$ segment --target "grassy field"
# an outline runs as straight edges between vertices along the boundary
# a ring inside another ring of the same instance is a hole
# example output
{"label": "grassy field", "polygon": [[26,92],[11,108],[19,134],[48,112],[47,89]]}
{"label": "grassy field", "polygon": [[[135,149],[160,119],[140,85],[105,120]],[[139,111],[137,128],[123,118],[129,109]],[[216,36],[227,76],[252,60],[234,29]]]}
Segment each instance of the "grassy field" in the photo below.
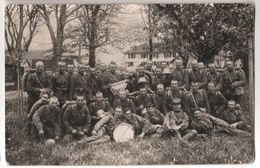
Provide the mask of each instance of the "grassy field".
{"label": "grassy field", "polygon": [[212,135],[206,138],[198,138],[188,144],[181,143],[175,140],[149,139],[137,139],[128,143],[118,143],[112,142],[96,145],[80,144],[82,145],[57,145],[52,147],[48,147],[35,143],[35,141],[27,136],[25,132],[25,106],[23,110],[24,112],[19,116],[17,112],[17,107],[15,99],[8,99],[6,102],[6,160],[11,165],[138,165],[179,164],[222,164],[226,163],[230,164],[249,163],[254,160],[254,141],[248,137],[234,137],[218,134],[220,135]]}

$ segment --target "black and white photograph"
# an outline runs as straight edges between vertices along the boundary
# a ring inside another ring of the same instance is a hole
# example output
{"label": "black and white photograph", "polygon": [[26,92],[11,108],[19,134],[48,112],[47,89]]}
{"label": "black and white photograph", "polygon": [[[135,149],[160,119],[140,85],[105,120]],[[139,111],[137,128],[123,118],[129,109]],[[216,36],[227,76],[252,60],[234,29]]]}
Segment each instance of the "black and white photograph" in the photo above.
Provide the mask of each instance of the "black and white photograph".
{"label": "black and white photograph", "polygon": [[254,162],[255,156],[255,5],[251,3],[163,3],[137,4],[90,4],[85,3],[79,4],[9,4],[5,5],[4,32],[5,74],[5,158],[0,158],[10,165],[78,165],[82,166],[97,165],[159,165],[230,164],[249,164]]}

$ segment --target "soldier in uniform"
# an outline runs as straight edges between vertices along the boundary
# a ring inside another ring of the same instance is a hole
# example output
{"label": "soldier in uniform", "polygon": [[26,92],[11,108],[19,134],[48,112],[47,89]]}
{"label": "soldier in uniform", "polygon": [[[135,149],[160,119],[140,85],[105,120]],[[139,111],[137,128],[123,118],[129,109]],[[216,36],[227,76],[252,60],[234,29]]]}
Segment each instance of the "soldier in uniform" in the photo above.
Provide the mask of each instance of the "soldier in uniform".
{"label": "soldier in uniform", "polygon": [[227,70],[224,72],[223,77],[223,93],[224,95],[228,100],[233,99],[238,103],[241,104],[241,100],[240,102],[241,96],[245,95],[244,94],[244,87],[246,83],[244,78],[242,74],[234,69],[232,61],[228,61],[227,60],[226,65]]}
{"label": "soldier in uniform", "polygon": [[183,68],[182,61],[181,59],[176,59],[175,64],[176,62],[176,70],[175,68],[172,74],[172,79],[177,80],[178,84],[179,87],[185,86],[183,87],[188,88],[187,85],[188,87],[188,78],[187,74]]}
{"label": "soldier in uniform", "polygon": [[144,113],[147,109],[146,108],[147,104],[152,103],[155,107],[159,107],[158,106],[154,98],[151,94],[147,93],[147,89],[145,88],[140,88],[139,93],[135,98],[136,112],[139,115],[143,116],[143,111]]}
{"label": "soldier in uniform", "polygon": [[28,78],[27,79],[27,86],[28,102],[28,106],[27,113],[29,113],[31,108],[33,105],[39,98],[40,93],[48,93],[50,96],[52,88],[51,87],[51,81],[49,81],[47,76],[44,70],[44,66],[43,62],[39,61],[37,62],[36,63],[36,72],[34,73],[29,74]]}
{"label": "soldier in uniform", "polygon": [[146,110],[147,109],[143,116],[146,119],[151,123],[155,125],[160,124],[158,125],[162,125],[164,120],[164,116],[159,110],[154,107],[154,104],[150,103],[149,102],[146,106]]}
{"label": "soldier in uniform", "polygon": [[162,80],[161,81],[165,88],[170,87],[172,78],[171,72],[169,68],[164,68],[163,72],[162,73]]}
{"label": "soldier in uniform", "polygon": [[75,140],[79,140],[85,138],[88,133],[89,130],[91,125],[91,119],[88,107],[87,106],[83,96],[81,96],[77,95],[76,100],[76,104],[74,104],[68,105],[63,114],[62,119],[63,126],[65,133],[63,140],[66,142],[69,142]]}
{"label": "soldier in uniform", "polygon": [[[135,76],[133,77],[137,80],[134,81],[138,82],[138,80],[142,77],[144,77],[146,79],[147,83],[147,85],[151,86],[153,84],[151,82],[152,78],[150,74],[151,73],[147,73],[144,68],[143,66],[139,66],[138,69],[137,73],[133,75]],[[136,86],[139,84],[135,84]],[[137,88],[136,90],[138,90]]]}
{"label": "soldier in uniform", "polygon": [[113,106],[114,108],[120,106],[121,106],[124,114],[126,111],[126,109],[130,109],[133,113],[136,113],[135,108],[134,102],[132,101],[133,100],[127,97],[127,93],[126,90],[120,90],[119,92],[119,96],[115,98],[114,103],[113,101]]}
{"label": "soldier in uniform", "polygon": [[157,87],[158,84],[162,83],[162,72],[161,68],[157,67],[155,70],[155,72],[153,76],[151,89],[155,91],[156,91]]}
{"label": "soldier in uniform", "polygon": [[221,90],[222,89],[223,81],[223,77],[221,73],[216,70],[215,65],[214,63],[209,63],[208,65],[209,71],[207,73],[207,79],[208,83],[211,82],[213,82],[215,86],[216,91],[217,90]]}
{"label": "soldier in uniform", "polygon": [[117,65],[115,63],[111,63],[109,66],[111,74],[115,77],[116,77],[117,81],[123,80],[121,76],[117,71]]}
{"label": "soldier in uniform", "polygon": [[[89,106],[90,115],[94,117],[92,118],[96,118],[97,116],[97,112],[98,110],[102,110],[106,113],[110,113],[114,111],[113,110],[108,100],[103,97],[103,93],[99,91],[100,92],[97,92],[95,97],[95,101],[90,103]],[[95,123],[94,121],[93,123]]]}
{"label": "soldier in uniform", "polygon": [[244,117],[240,106],[233,100],[229,100],[228,103],[227,109],[224,110],[220,117],[222,119],[228,123],[234,128],[241,129],[246,131],[250,131],[250,126],[246,124],[246,121]]}
{"label": "soldier in uniform", "polygon": [[208,88],[207,92],[206,92],[209,104],[209,108],[210,106],[208,113],[214,116],[215,117],[219,117],[219,115],[223,112],[225,105],[227,102],[227,100],[223,95],[217,88],[216,90],[215,84],[213,82],[209,82],[208,84]]}
{"label": "soldier in uniform", "polygon": [[206,76],[203,72],[205,71],[201,71],[199,70],[197,61],[193,61],[192,64],[192,68],[189,72],[188,74],[189,86],[190,86],[192,82],[197,82],[199,84],[199,88],[202,89],[206,88],[207,84],[207,74]]}
{"label": "soldier in uniform", "polygon": [[155,101],[156,101],[158,105],[158,109],[162,114],[166,114],[166,113],[168,110],[167,106],[169,97],[162,84],[158,84],[157,87],[157,91],[155,95]]}
{"label": "soldier in uniform", "polygon": [[74,65],[72,64],[68,64],[67,67],[67,71],[71,78],[73,76],[74,72]]}
{"label": "soldier in uniform", "polygon": [[51,97],[49,103],[38,108],[34,113],[32,118],[33,124],[33,125],[35,128],[36,129],[39,140],[43,143],[46,141],[44,140],[52,139],[52,140],[57,142],[61,137],[61,126],[60,111],[58,99],[55,97]]}
{"label": "soldier in uniform", "polygon": [[198,111],[208,112],[209,110],[209,105],[207,96],[204,91],[200,90],[199,89],[199,84],[196,82],[192,82],[191,85],[191,90],[188,95],[188,102],[187,102],[189,109],[188,115],[191,121],[193,119],[193,115],[195,111],[200,110]]}
{"label": "soldier in uniform", "polygon": [[60,103],[61,107],[66,102],[64,101],[69,100],[70,86],[71,82],[70,79],[70,75],[65,71],[66,67],[66,66],[65,62],[59,62],[58,65],[58,72],[56,72],[53,76],[53,83],[52,81],[53,89],[53,93],[58,99]]}
{"label": "soldier in uniform", "polygon": [[181,140],[187,141],[197,135],[197,131],[195,130],[190,130],[188,129],[189,125],[189,118],[187,114],[181,109],[181,99],[179,98],[173,98],[172,101],[173,106],[172,107],[171,111],[167,112],[165,116],[163,124],[163,128],[165,129],[165,133],[169,136],[174,136]]}

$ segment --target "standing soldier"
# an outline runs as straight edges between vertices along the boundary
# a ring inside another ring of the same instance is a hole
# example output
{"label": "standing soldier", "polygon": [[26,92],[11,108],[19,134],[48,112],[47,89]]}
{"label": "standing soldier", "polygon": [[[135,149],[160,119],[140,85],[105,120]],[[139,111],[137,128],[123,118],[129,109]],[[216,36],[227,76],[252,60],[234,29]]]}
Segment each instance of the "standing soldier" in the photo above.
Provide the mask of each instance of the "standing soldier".
{"label": "standing soldier", "polygon": [[162,73],[162,81],[161,81],[165,88],[170,87],[172,78],[171,72],[169,68],[164,68],[164,69]]}
{"label": "standing soldier", "polygon": [[185,112],[181,109],[181,99],[179,98],[175,98],[173,99],[172,100],[173,108],[169,110],[172,110],[168,112],[167,112],[164,119],[163,126],[165,130],[167,135],[174,136],[178,138],[179,139],[186,141],[192,138],[197,135],[197,131],[195,130],[190,130],[188,129],[189,125],[189,118]]}
{"label": "standing soldier", "polygon": [[232,61],[228,61],[226,62],[226,66],[227,70],[224,72],[223,79],[223,92],[225,96],[228,100],[233,99],[238,103],[241,105],[241,101],[240,100],[241,98],[244,94],[245,79],[241,73],[235,70],[233,66],[233,62]]}
{"label": "standing soldier", "polygon": [[193,119],[193,115],[195,111],[200,110],[198,111],[208,112],[209,110],[209,105],[208,101],[207,96],[204,91],[200,90],[199,89],[199,84],[196,82],[192,82],[191,85],[191,91],[189,92],[188,99],[189,109],[188,116],[189,114],[189,119],[191,120]]}
{"label": "standing soldier", "polygon": [[203,73],[204,72],[199,70],[197,61],[193,61],[192,64],[192,69],[189,71],[188,76],[189,84],[190,86],[192,82],[197,82],[199,86],[200,89],[204,89],[207,85],[207,75]]}
{"label": "standing soldier", "polygon": [[167,93],[164,89],[164,86],[162,84],[158,84],[157,87],[157,91],[155,95],[155,100],[158,105],[158,109],[162,114],[166,114],[167,110],[168,112],[167,106],[169,97]]}
{"label": "standing soldier", "polygon": [[209,82],[211,83],[208,83],[207,97],[208,98],[209,106],[210,107],[208,113],[214,116],[215,117],[219,117],[219,115],[223,112],[225,104],[227,103],[227,101],[226,99],[219,90],[217,90],[214,83],[213,82]]}
{"label": "standing soldier", "polygon": [[172,79],[177,80],[178,84],[179,87],[184,86],[186,89],[188,86],[188,78],[187,74],[183,68],[182,61],[181,59],[176,59],[175,64],[176,62],[176,68],[173,72],[172,75]]}
{"label": "standing soldier", "polygon": [[211,82],[213,82],[215,86],[216,91],[217,90],[221,90],[222,89],[223,81],[223,77],[219,71],[218,73],[216,69],[215,68],[215,64],[213,63],[209,63],[208,65],[209,71],[207,73],[207,79],[208,83]]}
{"label": "standing soldier", "polygon": [[53,90],[54,96],[56,96],[58,99],[60,103],[61,108],[67,99],[68,100],[69,100],[70,86],[71,81],[70,80],[70,75],[65,71],[66,67],[66,66],[65,62],[58,62],[58,72],[55,73],[53,77],[53,83],[52,81],[53,86]]}
{"label": "standing soldier", "polygon": [[51,83],[46,74],[44,69],[44,65],[43,62],[39,61],[37,62],[36,63],[36,72],[29,75],[27,79],[27,84],[28,102],[28,106],[27,113],[29,113],[31,108],[33,105],[39,98],[40,93],[48,93],[50,96],[51,92]]}
{"label": "standing soldier", "polygon": [[140,88],[139,93],[135,98],[136,112],[139,115],[143,116],[143,113],[147,110],[146,108],[147,104],[151,103],[152,104],[156,107],[157,107],[157,104],[154,98],[151,94],[147,93],[147,92],[146,88]]}
{"label": "standing soldier", "polygon": [[135,108],[134,102],[129,98],[128,99],[126,90],[120,90],[119,92],[119,96],[115,98],[114,103],[113,101],[113,106],[114,108],[120,106],[122,107],[123,113],[127,112],[126,111],[126,109],[130,109],[133,113],[136,113]]}
{"label": "standing soldier", "polygon": [[74,104],[68,105],[68,106],[65,110],[62,117],[62,121],[65,133],[64,137],[64,141],[66,142],[70,142],[72,140],[79,140],[86,137],[91,125],[91,120],[89,110],[87,106],[83,96],[81,96],[77,95],[76,100],[76,104]]}
{"label": "standing soldier", "polygon": [[151,89],[155,91],[157,87],[158,84],[162,83],[162,72],[161,68],[157,67],[155,70],[155,72],[152,77],[153,77],[152,82],[152,84]]}

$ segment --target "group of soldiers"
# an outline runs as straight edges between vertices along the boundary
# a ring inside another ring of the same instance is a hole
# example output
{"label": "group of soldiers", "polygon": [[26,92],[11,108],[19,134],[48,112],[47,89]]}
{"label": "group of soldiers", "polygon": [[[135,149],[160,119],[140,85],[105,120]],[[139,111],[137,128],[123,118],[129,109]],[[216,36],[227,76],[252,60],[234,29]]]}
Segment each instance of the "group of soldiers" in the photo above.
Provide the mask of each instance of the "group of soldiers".
{"label": "group of soldiers", "polygon": [[[186,142],[196,136],[203,135],[208,135],[214,132],[224,132],[230,135],[250,136],[250,125],[247,124],[245,117],[245,107],[241,107],[241,97],[245,95],[244,88],[246,85],[245,75],[242,69],[235,68],[232,61],[226,61],[225,68],[217,69],[214,63],[209,63],[207,69],[202,62],[193,61],[190,69],[184,69],[182,59],[175,59],[175,67],[166,65],[164,66],[155,66],[149,61],[144,65],[140,65],[135,72],[129,72],[124,70],[120,70],[114,62],[109,65],[102,64],[96,68],[92,68],[87,65],[78,65],[77,68],[62,61],[58,62],[57,72],[51,73],[46,73],[43,62],[37,62],[35,66],[37,71],[25,74],[25,87],[28,94],[28,106],[27,115],[28,119],[27,130],[30,136],[34,136],[38,140],[43,143],[47,141],[53,143],[61,142],[94,143],[100,143],[113,140],[113,133],[117,126],[124,122],[130,125],[134,131],[135,137],[164,138],[171,138],[175,137]],[[119,90],[117,95],[112,90],[111,85],[121,81],[126,81],[126,87]]]}

